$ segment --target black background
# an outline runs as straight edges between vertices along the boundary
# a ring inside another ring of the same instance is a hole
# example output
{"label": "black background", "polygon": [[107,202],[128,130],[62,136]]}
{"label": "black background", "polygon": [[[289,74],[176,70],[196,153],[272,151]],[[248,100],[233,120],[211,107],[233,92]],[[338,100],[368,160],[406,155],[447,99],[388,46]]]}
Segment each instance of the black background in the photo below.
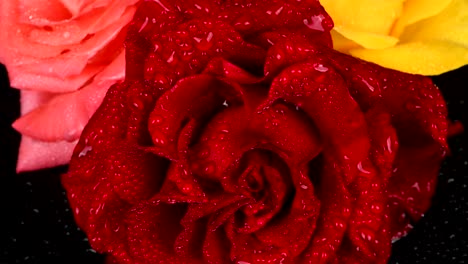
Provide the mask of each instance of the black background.
{"label": "black background", "polygon": [[[19,115],[19,91],[10,88],[5,68],[0,65],[0,222],[0,264],[13,263],[104,263],[104,258],[89,247],[86,237],[75,224],[63,189],[60,183],[60,174],[66,171],[66,166],[57,168],[27,173],[15,174],[15,167],[20,135],[11,128],[11,124]],[[466,133],[451,138],[449,142],[452,150],[452,155],[446,159],[441,169],[438,186],[432,207],[409,235],[394,244],[392,257],[389,263],[464,263],[468,258],[467,238],[464,234],[468,221],[467,185],[468,181],[468,158],[466,150],[467,137]],[[468,66],[461,69],[433,78],[442,91],[449,107],[449,117],[453,120],[460,120],[466,129],[468,126],[465,106],[467,98],[466,93],[468,89]]]}

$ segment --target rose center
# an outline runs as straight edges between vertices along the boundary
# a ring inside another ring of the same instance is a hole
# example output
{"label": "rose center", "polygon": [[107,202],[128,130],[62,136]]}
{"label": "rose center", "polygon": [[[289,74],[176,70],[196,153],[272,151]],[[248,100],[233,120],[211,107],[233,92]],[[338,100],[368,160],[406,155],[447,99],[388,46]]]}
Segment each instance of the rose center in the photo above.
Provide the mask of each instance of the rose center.
{"label": "rose center", "polygon": [[255,150],[246,153],[241,161],[240,167],[243,171],[237,179],[237,183],[240,188],[240,192],[245,196],[253,198],[252,202],[242,207],[236,214],[236,223],[237,231],[243,233],[252,233],[264,226],[281,211],[289,196],[293,195],[291,191],[293,189],[287,165],[275,154],[269,151],[261,150]]}
{"label": "rose center", "polygon": [[263,191],[265,187],[265,177],[264,173],[265,171],[263,167],[264,166],[253,166],[248,168],[240,178],[241,186],[243,186],[245,190],[251,194],[255,199],[259,199],[264,192]]}

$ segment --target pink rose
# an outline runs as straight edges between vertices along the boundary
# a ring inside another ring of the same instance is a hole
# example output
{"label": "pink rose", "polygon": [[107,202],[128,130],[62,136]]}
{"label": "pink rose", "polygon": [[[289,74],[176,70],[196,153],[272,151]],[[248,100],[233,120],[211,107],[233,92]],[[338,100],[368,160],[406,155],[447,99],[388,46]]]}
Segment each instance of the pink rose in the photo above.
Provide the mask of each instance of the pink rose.
{"label": "pink rose", "polygon": [[127,25],[131,20],[136,9],[137,0],[0,0],[0,62],[6,65],[12,86],[21,90],[21,116],[13,125],[22,135],[17,167],[18,171],[34,170],[68,163],[73,149],[85,124],[100,104],[108,88],[116,82],[124,78],[125,60],[123,45]]}

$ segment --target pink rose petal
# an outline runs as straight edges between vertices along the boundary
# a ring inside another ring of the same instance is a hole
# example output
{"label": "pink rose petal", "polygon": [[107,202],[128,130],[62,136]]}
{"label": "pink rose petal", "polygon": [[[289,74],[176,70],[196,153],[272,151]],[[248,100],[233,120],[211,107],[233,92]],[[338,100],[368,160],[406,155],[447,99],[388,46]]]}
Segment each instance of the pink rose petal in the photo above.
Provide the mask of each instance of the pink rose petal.
{"label": "pink rose petal", "polygon": [[13,125],[14,128],[23,134],[44,141],[54,141],[65,140],[69,141],[76,140],[89,119],[101,102],[107,89],[116,81],[112,80],[101,80],[98,82],[94,82],[80,90],[76,92],[61,94],[55,96],[46,103],[40,106],[18,119]]}
{"label": "pink rose petal", "polygon": [[72,142],[61,141],[55,142],[43,142],[23,135],[19,150],[19,155],[16,170],[20,172],[35,170],[61,165],[68,163],[71,157],[74,148],[76,144],[76,141]]}

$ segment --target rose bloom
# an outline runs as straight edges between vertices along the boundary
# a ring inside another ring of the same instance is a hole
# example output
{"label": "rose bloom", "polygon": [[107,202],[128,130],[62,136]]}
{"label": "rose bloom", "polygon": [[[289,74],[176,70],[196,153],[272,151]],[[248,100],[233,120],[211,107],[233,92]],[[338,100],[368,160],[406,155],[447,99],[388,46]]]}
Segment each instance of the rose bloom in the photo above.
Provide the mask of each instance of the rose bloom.
{"label": "rose bloom", "polygon": [[429,207],[441,161],[446,151],[447,122],[445,102],[429,78],[386,69],[332,50],[329,32],[334,24],[317,1],[226,1],[222,2],[194,1],[146,1],[140,6],[130,27],[126,44],[127,52],[126,80],[110,89],[100,107],[85,128],[73,155],[68,172],[62,177],[77,223],[86,233],[93,248],[107,255],[116,263],[386,263],[391,253],[391,241],[404,235]]}
{"label": "rose bloom", "polygon": [[89,0],[81,1],[63,0],[59,1],[1,0],[0,5],[0,62],[6,65],[12,86],[21,90],[21,117],[13,125],[22,135],[17,166],[18,171],[34,170],[68,163],[73,149],[84,126],[101,102],[109,86],[124,77],[125,62],[123,46],[127,25],[131,20],[136,9],[137,0],[114,1],[108,0]]}
{"label": "rose bloom", "polygon": [[367,61],[373,62],[382,66],[406,72],[427,75],[436,75],[456,69],[468,63],[468,2],[464,0],[439,0],[435,1],[403,0],[374,1],[370,0],[320,0],[322,5],[334,20],[335,26],[332,32],[335,49],[352,55]]}

